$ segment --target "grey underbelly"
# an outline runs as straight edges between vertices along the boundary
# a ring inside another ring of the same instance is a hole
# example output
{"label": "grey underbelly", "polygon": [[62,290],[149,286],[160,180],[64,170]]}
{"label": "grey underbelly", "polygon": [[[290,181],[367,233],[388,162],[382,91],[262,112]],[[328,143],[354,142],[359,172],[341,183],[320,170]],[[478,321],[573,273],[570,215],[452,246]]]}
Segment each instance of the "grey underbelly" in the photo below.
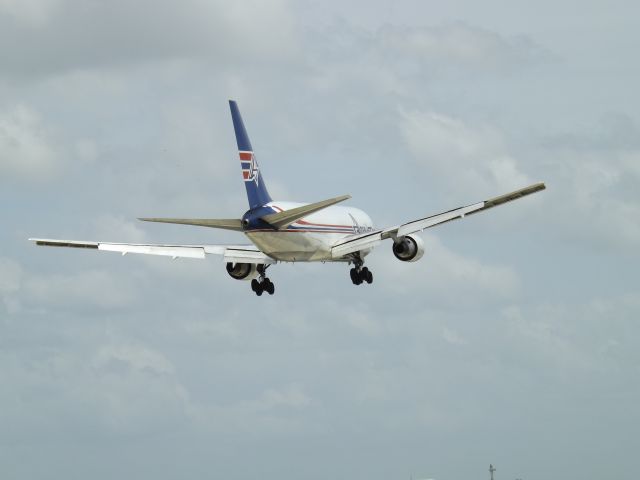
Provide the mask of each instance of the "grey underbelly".
{"label": "grey underbelly", "polygon": [[341,237],[340,235],[330,234],[323,234],[311,235],[307,233],[291,232],[281,232],[261,232],[247,233],[247,235],[254,244],[262,251],[276,260],[293,262],[296,261],[324,261],[333,260],[331,257],[331,245]]}

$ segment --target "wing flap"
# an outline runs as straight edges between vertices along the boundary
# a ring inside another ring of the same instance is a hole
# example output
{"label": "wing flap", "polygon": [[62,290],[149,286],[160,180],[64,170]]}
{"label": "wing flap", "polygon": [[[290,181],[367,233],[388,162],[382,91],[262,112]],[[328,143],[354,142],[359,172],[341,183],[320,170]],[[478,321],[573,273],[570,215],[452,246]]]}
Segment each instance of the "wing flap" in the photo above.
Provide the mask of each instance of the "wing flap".
{"label": "wing flap", "polygon": [[203,247],[199,246],[186,246],[164,245],[140,245],[124,244],[100,243],[97,249],[104,251],[118,252],[124,254],[132,253],[163,256],[169,256],[175,258],[196,258],[201,259],[205,258],[205,251]]}
{"label": "wing flap", "polygon": [[276,213],[263,216],[262,219],[279,230],[287,227],[298,220],[323,209],[351,198],[350,194],[340,196],[314,203]]}

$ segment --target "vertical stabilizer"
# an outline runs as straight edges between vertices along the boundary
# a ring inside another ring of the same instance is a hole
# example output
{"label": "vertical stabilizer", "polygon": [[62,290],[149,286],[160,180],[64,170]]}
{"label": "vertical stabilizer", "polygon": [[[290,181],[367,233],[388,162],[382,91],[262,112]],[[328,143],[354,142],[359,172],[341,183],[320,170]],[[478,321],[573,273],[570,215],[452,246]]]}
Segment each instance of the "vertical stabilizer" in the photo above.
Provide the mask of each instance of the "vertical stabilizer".
{"label": "vertical stabilizer", "polygon": [[272,201],[264,182],[248,136],[239,110],[236,102],[232,100],[229,101],[242,170],[242,174],[245,185],[250,208],[253,209],[264,205]]}

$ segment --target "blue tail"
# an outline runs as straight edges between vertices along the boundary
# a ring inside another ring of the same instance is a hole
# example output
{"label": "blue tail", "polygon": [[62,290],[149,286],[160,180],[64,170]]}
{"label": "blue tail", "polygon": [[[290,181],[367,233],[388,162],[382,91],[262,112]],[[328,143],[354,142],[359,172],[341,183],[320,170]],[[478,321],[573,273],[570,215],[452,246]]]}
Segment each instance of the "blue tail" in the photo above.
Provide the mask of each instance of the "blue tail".
{"label": "blue tail", "polygon": [[237,143],[242,170],[243,180],[244,180],[250,209],[260,207],[272,201],[264,182],[248,136],[240,113],[237,105],[235,101],[229,100],[231,112]]}

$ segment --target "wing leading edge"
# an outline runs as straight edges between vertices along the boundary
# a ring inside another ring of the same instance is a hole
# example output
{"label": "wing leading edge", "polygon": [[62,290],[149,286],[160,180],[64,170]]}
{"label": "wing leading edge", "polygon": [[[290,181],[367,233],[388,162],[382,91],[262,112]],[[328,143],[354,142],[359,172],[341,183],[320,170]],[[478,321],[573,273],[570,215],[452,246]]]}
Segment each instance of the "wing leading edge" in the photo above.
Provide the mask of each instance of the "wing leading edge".
{"label": "wing leading edge", "polygon": [[546,189],[545,183],[537,183],[521,189],[496,197],[480,202],[405,223],[400,225],[369,233],[350,237],[332,246],[332,257],[336,259],[341,258],[349,254],[375,246],[383,240],[389,238],[395,239],[407,235],[420,232],[428,228],[486,210]]}
{"label": "wing leading edge", "polygon": [[165,256],[175,258],[192,258],[203,259],[208,255],[222,255],[227,262],[240,263],[273,264],[277,262],[252,245],[184,245],[162,244],[135,244],[64,240],[29,238],[39,246],[59,247],[93,249],[120,253],[124,255],[131,253]]}

